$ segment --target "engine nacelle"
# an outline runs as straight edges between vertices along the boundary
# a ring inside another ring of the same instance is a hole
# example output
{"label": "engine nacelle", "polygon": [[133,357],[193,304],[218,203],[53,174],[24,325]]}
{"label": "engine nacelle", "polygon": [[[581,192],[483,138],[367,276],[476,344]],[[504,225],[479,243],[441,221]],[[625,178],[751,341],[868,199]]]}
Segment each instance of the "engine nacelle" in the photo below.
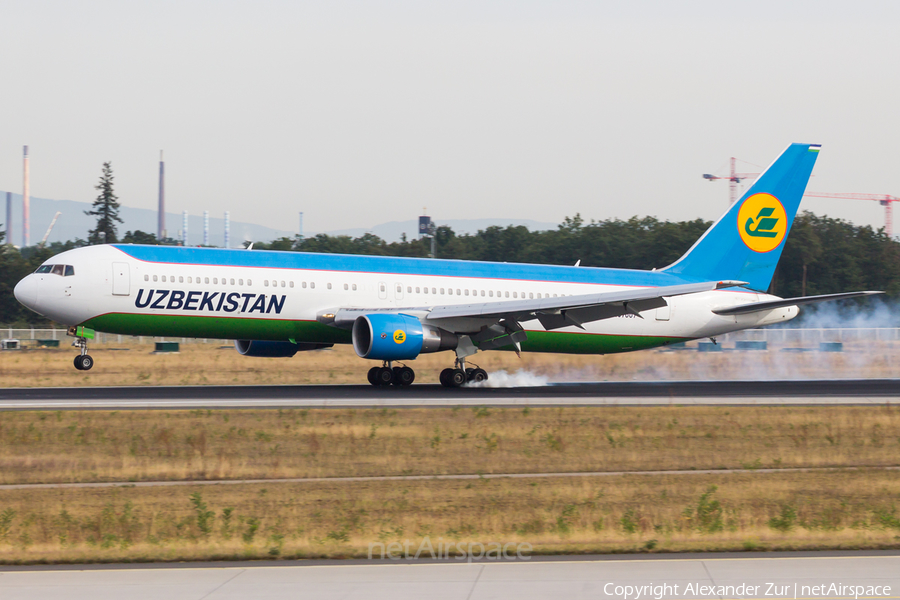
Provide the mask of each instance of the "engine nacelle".
{"label": "engine nacelle", "polygon": [[428,325],[423,325],[418,318],[403,314],[371,314],[358,317],[352,326],[352,341],[354,349],[359,357],[380,360],[412,360],[422,353],[434,352],[457,348],[458,338],[456,334]]}
{"label": "engine nacelle", "polygon": [[286,341],[242,340],[235,340],[235,348],[241,355],[255,357],[292,357],[299,351],[306,351],[330,347],[334,344],[312,343],[294,343]]}

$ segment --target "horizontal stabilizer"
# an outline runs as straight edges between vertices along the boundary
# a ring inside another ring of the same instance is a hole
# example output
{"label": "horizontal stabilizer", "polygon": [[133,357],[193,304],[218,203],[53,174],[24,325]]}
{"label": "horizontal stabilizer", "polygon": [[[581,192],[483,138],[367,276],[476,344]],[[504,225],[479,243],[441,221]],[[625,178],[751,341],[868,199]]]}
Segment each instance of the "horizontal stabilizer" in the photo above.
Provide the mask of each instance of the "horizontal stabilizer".
{"label": "horizontal stabilizer", "polygon": [[719,315],[736,315],[771,310],[784,307],[815,303],[836,300],[883,294],[886,292],[880,291],[862,291],[854,292],[822,295],[791,298],[774,301],[760,302],[722,308],[713,310],[712,312]]}

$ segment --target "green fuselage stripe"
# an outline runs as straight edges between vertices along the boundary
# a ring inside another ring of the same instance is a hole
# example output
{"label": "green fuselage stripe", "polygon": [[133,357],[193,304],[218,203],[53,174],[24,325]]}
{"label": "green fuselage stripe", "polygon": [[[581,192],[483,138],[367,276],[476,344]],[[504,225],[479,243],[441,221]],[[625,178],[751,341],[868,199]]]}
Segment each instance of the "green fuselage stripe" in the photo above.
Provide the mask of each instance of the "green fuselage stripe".
{"label": "green fuselage stripe", "polygon": [[[110,313],[89,319],[83,326],[107,333],[138,336],[175,337],[285,341],[351,344],[351,332],[320,324],[315,321],[302,321],[232,317],[219,317]],[[684,338],[651,336],[596,334],[550,331],[527,331],[527,341],[522,343],[522,351],[577,354],[605,354],[652,348],[684,341]],[[513,350],[511,345],[502,350]]]}
{"label": "green fuselage stripe", "polygon": [[315,321],[298,321],[292,320],[169,315],[157,315],[110,313],[89,319],[84,325],[103,332],[127,335],[259,340],[285,341],[293,338],[297,342],[315,341],[321,343],[351,343],[350,332],[321,324]]}

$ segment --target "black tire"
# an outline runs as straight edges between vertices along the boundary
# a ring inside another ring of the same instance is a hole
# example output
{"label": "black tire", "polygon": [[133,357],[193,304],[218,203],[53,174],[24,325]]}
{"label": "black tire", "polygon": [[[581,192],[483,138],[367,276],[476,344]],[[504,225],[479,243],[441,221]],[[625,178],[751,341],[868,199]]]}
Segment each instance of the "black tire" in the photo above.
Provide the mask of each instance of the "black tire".
{"label": "black tire", "polygon": [[474,382],[482,382],[488,380],[488,375],[486,371],[480,368],[475,368],[469,378],[469,381]]}
{"label": "black tire", "polygon": [[82,363],[82,355],[77,355],[74,360],[74,365],[77,370],[83,370]]}
{"label": "black tire", "polygon": [[465,371],[458,369],[453,369],[450,374],[448,378],[451,387],[459,387],[466,383],[467,380]]}
{"label": "black tire", "polygon": [[447,368],[441,371],[439,379],[441,384],[445,387],[453,387],[450,381],[450,376],[454,370],[450,368]]}
{"label": "black tire", "polygon": [[411,385],[415,379],[415,374],[412,368],[408,367],[401,367],[395,374],[394,385],[399,386],[407,387]]}
{"label": "black tire", "polygon": [[383,368],[379,368],[377,379],[379,385],[385,386],[391,384],[393,380],[394,376],[392,369],[385,367],[381,367]]}
{"label": "black tire", "polygon": [[94,365],[94,361],[90,355],[83,355],[81,358],[81,369],[86,371],[91,369]]}
{"label": "black tire", "polygon": [[378,372],[381,368],[376,366],[368,370],[367,377],[369,383],[374,386],[379,385],[378,378]]}

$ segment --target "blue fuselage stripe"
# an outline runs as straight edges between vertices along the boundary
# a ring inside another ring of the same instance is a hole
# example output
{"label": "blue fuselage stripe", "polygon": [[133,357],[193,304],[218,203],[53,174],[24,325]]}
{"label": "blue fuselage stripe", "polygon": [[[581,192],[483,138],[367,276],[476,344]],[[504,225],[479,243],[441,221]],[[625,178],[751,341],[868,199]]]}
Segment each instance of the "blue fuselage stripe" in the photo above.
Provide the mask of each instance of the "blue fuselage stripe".
{"label": "blue fuselage stripe", "polygon": [[665,272],[619,269],[469,261],[413,258],[254,250],[244,250],[167,246],[113,245],[119,250],[140,261],[171,264],[291,269],[408,275],[479,278],[490,279],[653,287],[695,282],[700,280],[676,276]]}

